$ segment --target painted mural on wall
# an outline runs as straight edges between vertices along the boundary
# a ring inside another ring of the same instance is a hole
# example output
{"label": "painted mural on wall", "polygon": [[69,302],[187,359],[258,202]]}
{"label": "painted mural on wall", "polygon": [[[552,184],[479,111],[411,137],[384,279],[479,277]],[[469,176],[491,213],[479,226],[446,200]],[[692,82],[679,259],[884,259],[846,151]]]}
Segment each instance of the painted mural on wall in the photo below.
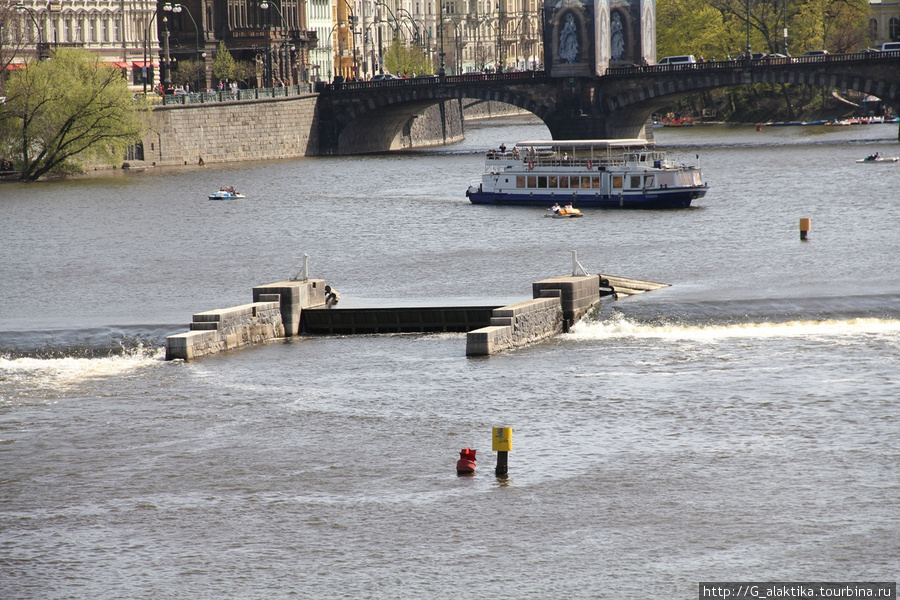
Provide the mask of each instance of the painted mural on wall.
{"label": "painted mural on wall", "polygon": [[584,2],[580,0],[547,0],[545,4],[545,65],[551,77],[588,77],[592,75],[594,59],[593,10],[592,2]]}

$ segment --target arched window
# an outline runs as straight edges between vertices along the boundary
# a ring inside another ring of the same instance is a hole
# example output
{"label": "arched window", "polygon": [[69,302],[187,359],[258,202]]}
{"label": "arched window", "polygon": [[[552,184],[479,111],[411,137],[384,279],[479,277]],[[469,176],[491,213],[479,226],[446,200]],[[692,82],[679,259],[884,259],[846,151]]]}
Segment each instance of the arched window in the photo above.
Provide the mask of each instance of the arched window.
{"label": "arched window", "polygon": [[896,17],[892,17],[889,22],[889,36],[892,41],[896,41],[900,40],[900,20]]}
{"label": "arched window", "polygon": [[869,20],[869,35],[872,40],[876,40],[878,37],[878,23],[877,19],[873,18]]}

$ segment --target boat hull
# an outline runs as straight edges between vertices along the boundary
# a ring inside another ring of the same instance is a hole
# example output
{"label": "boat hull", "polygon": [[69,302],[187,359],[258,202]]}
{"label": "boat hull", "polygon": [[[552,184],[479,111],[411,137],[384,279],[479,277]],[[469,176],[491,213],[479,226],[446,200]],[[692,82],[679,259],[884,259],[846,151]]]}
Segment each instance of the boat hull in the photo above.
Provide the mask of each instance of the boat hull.
{"label": "boat hull", "polygon": [[670,209],[690,207],[692,200],[704,197],[708,189],[705,185],[687,188],[672,188],[611,196],[603,194],[547,194],[496,192],[487,192],[471,189],[466,192],[472,204],[493,205],[528,206],[545,208],[555,202],[570,203],[577,208]]}

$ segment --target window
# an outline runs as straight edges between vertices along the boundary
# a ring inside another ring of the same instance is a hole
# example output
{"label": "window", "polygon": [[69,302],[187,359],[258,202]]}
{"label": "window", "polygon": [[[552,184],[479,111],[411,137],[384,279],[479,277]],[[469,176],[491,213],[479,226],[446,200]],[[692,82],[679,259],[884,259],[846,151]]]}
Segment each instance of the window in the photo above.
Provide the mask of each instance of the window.
{"label": "window", "polygon": [[557,188],[558,186],[558,177],[556,176],[548,176],[548,187],[551,188]]}
{"label": "window", "polygon": [[632,189],[636,189],[641,187],[641,175],[631,175],[630,178],[630,183],[629,187]]}
{"label": "window", "polygon": [[891,41],[896,41],[900,40],[900,20],[896,17],[892,17],[889,22],[889,36]]}
{"label": "window", "polygon": [[548,186],[547,177],[545,176],[538,176],[538,183],[537,187],[542,188],[547,188]]}
{"label": "window", "polygon": [[623,176],[619,175],[617,175],[612,177],[612,187],[617,189],[621,189],[623,186]]}
{"label": "window", "polygon": [[528,176],[528,186],[529,188],[533,188],[537,187],[537,177],[532,175],[533,176]]}
{"label": "window", "polygon": [[526,186],[526,176],[522,175],[518,176],[517,175],[516,187],[519,188],[525,188]]}
{"label": "window", "polygon": [[563,176],[559,178],[559,187],[562,188],[568,188],[569,186],[569,177]]}

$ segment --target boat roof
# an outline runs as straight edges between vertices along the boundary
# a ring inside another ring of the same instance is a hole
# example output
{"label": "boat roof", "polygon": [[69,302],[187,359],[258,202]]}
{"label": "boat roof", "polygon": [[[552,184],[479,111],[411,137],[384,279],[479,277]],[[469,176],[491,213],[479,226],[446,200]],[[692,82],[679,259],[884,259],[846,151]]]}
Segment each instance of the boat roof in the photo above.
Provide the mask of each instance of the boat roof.
{"label": "boat roof", "polygon": [[561,147],[581,149],[599,148],[603,149],[610,148],[620,148],[643,147],[652,146],[653,142],[638,138],[625,138],[621,139],[570,140],[540,140],[522,141],[515,144],[519,147],[529,146],[527,147]]}

